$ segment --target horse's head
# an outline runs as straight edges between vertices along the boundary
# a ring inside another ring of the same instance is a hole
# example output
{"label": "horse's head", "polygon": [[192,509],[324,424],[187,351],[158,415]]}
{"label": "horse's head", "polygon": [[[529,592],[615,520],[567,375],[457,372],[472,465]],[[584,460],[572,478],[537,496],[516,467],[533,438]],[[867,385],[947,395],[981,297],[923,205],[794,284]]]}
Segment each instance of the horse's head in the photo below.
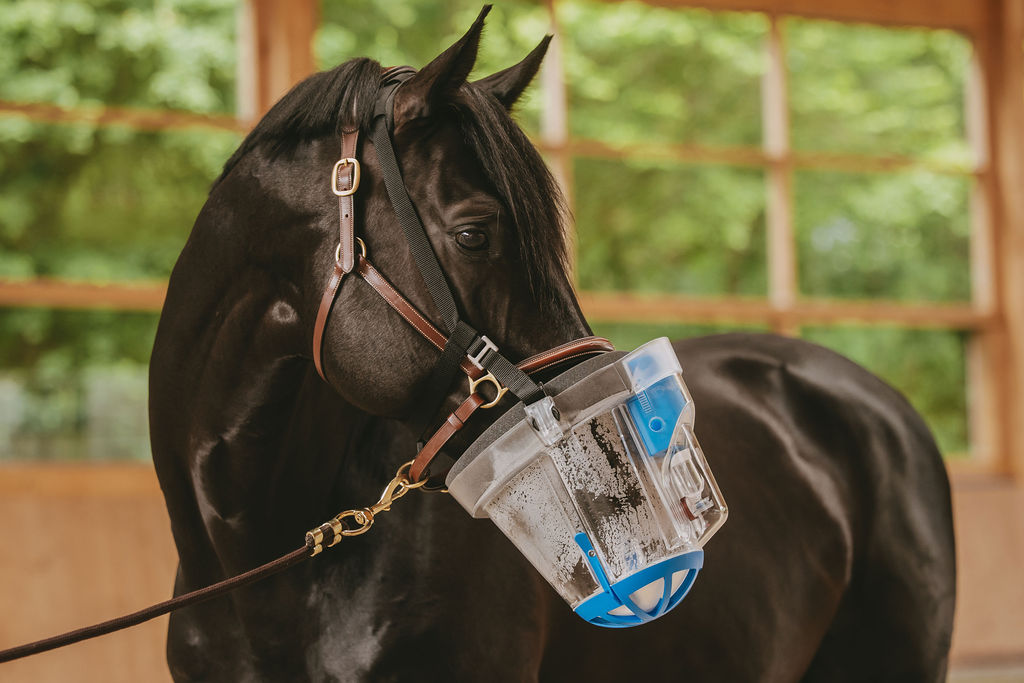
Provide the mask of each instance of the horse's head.
{"label": "horse's head", "polygon": [[[403,182],[454,298],[460,318],[491,339],[512,362],[588,333],[566,273],[565,209],[562,194],[540,156],[508,114],[510,109],[537,72],[548,44],[547,37],[523,62],[474,83],[466,81],[475,61],[485,10],[465,36],[401,85],[394,94],[392,136]],[[360,277],[346,277],[323,332],[322,361],[325,379],[352,404],[373,414],[401,416],[419,396],[440,352],[417,333]],[[355,198],[355,235],[365,242],[369,261],[434,324],[445,331],[442,316],[421,275],[388,194],[371,133],[381,69],[373,63],[362,65],[365,85],[351,84],[340,106],[353,112],[342,124],[360,130],[359,160],[362,174]],[[327,207],[313,222],[320,238],[314,266],[303,286],[310,329],[322,289],[331,274],[339,232],[339,212],[330,189],[330,170],[339,156],[339,137],[330,135],[318,141],[320,153],[315,186]]]}

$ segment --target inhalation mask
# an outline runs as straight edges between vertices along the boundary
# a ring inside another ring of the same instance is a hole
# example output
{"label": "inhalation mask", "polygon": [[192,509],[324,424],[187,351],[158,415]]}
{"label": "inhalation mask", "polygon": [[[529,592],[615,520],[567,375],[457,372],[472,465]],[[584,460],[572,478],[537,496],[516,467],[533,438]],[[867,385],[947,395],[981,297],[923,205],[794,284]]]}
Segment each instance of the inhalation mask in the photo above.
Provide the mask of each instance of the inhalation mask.
{"label": "inhalation mask", "polygon": [[658,338],[629,353],[612,352],[586,361],[544,384],[546,397],[529,405],[517,404],[486,430],[456,463],[445,480],[452,496],[475,517],[490,517],[580,617],[602,627],[628,627],[651,621],[676,606],[690,589],[703,563],[702,545],[724,524],[728,510],[693,431],[694,405],[682,378],[680,364],[667,338]]}

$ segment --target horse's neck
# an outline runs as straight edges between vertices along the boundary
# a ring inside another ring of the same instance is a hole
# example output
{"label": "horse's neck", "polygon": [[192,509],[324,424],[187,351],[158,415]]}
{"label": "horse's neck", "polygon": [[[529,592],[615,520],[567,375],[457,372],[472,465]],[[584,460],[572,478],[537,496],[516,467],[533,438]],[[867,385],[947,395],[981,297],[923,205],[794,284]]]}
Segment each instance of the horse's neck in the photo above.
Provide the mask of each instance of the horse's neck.
{"label": "horse's neck", "polygon": [[293,305],[268,275],[247,266],[222,263],[219,287],[190,288],[191,275],[205,267],[201,260],[180,262],[171,285],[152,359],[150,402],[153,454],[184,564],[190,551],[204,556],[215,552],[221,566],[244,568],[272,553],[302,544],[302,533],[333,511],[341,469],[355,460],[348,454],[368,418],[343,400],[317,377],[303,348],[306,338]]}

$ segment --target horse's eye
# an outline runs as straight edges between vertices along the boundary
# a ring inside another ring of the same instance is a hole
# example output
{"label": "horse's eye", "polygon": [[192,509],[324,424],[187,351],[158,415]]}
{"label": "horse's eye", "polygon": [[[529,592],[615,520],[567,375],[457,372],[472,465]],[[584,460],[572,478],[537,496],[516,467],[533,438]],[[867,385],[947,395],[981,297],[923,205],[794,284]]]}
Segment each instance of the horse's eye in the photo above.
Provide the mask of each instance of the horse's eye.
{"label": "horse's eye", "polygon": [[488,237],[484,231],[477,229],[466,229],[457,233],[456,237],[456,241],[460,247],[469,251],[480,251],[484,250],[488,247],[489,243]]}

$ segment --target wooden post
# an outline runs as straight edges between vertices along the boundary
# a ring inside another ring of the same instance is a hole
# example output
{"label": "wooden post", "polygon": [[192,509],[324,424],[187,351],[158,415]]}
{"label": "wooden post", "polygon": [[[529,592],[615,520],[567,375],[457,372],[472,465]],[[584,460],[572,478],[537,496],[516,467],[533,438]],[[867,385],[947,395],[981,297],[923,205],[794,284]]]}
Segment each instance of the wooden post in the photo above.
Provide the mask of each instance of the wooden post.
{"label": "wooden post", "polygon": [[768,297],[776,313],[772,326],[775,333],[799,335],[799,328],[793,323],[790,315],[797,298],[796,253],[793,223],[792,200],[792,168],[790,151],[787,83],[784,44],[777,16],[772,15],[765,47],[766,67],[762,82],[763,147],[768,162],[766,183],[767,187],[766,207],[768,271]]}
{"label": "wooden post", "polygon": [[989,0],[991,11],[983,35],[977,36],[976,44],[983,63],[987,81],[989,152],[992,173],[993,215],[997,229],[995,235],[995,296],[1000,323],[989,340],[994,379],[998,383],[996,406],[1001,436],[1001,462],[1006,470],[1018,477],[1024,476],[1024,373],[1024,191],[1024,52],[1024,0]]}
{"label": "wooden post", "polygon": [[[554,37],[543,62],[541,72],[542,102],[540,139],[543,147],[547,152],[552,171],[559,184],[574,215],[574,190],[572,168],[572,158],[569,145],[568,99],[563,56],[563,40],[558,24],[555,0],[547,0],[546,5],[549,13],[550,31]],[[574,225],[568,226],[570,269],[572,281],[576,283],[576,251],[577,237]]]}
{"label": "wooden post", "polygon": [[246,0],[239,10],[239,59],[238,98],[239,118],[251,123],[260,117],[297,82],[314,72],[313,39],[318,21],[316,0]]}
{"label": "wooden post", "polygon": [[[989,122],[989,92],[982,52],[985,44],[984,40],[976,42],[965,85],[965,109],[966,129],[974,175],[970,196],[970,251],[971,305],[980,315],[993,316],[997,310],[995,254],[995,228],[992,209],[999,200],[992,172],[991,148],[993,144]],[[978,470],[1005,470],[1003,435],[1001,424],[1001,410],[1003,375],[998,362],[1000,355],[1000,323],[993,324],[971,333],[966,342],[965,354],[967,407],[971,461],[971,467]]]}

